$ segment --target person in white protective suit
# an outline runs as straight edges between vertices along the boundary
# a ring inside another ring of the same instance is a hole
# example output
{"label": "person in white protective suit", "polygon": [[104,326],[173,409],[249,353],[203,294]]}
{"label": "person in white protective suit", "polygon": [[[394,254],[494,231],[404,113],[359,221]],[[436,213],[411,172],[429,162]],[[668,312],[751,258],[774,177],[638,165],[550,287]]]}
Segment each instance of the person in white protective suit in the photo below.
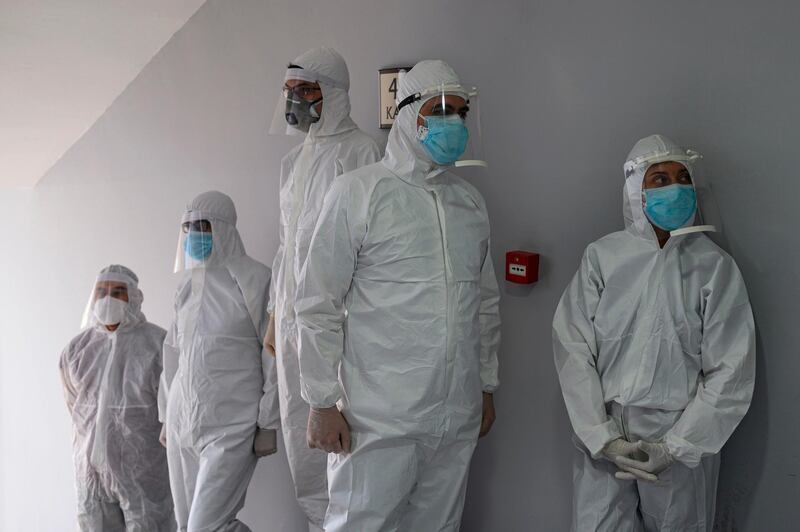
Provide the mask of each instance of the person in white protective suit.
{"label": "person in white protective suit", "polygon": [[164,343],[164,366],[159,413],[166,426],[166,441],[170,478],[177,521],[181,531],[199,532],[251,530],[235,517],[244,504],[246,491],[259,457],[276,452],[276,431],[278,423],[277,390],[274,362],[261,345],[268,323],[267,306],[271,270],[247,255],[236,227],[237,216],[233,201],[221,192],[212,191],[198,195],[188,206],[182,220],[175,268],[180,274],[175,301],[175,316]]}
{"label": "person in white protective suit", "polygon": [[638,141],[625,163],[624,214],[626,229],[606,236],[587,246],[579,269],[562,296],[553,321],[553,341],[556,366],[566,406],[575,434],[576,451],[572,531],[710,531],[713,527],[719,452],[748,409],[753,390],[755,367],[754,324],[746,288],[734,260],[701,232],[710,226],[698,226],[696,152],[682,149],[666,137],[655,135]]}
{"label": "person in white protective suit", "polygon": [[67,404],[73,423],[73,456],[78,497],[78,521],[80,530],[87,532],[165,532],[176,530],[169,484],[166,453],[157,441],[161,426],[158,417],[158,390],[162,364],[162,344],[167,331],[147,321],[141,310],[143,298],[136,275],[125,266],[111,265],[101,270],[95,282],[84,315],[82,332],[71,341],[61,355],[59,366]]}
{"label": "person in white protective suit", "polygon": [[303,397],[311,407],[308,429],[308,444],[332,453],[327,464],[330,502],[325,521],[325,532],[360,531],[457,531],[460,525],[470,461],[479,436],[487,433],[494,419],[492,395],[498,385],[497,353],[500,339],[499,294],[489,249],[490,226],[483,198],[475,188],[445,169],[464,153],[466,137],[478,131],[467,130],[465,120],[477,100],[471,101],[473,92],[461,85],[454,71],[442,61],[422,61],[400,79],[398,97],[401,101],[383,161],[340,176],[330,188],[314,233],[299,284],[296,308],[300,339],[299,354]]}
{"label": "person in white protective suit", "polygon": [[315,48],[299,56],[289,65],[284,78],[283,94],[278,104],[272,133],[291,132],[305,134],[305,140],[284,157],[281,166],[279,248],[274,260],[269,332],[265,341],[276,354],[282,427],[288,460],[298,503],[308,517],[310,530],[320,530],[328,504],[326,473],[327,455],[319,450],[309,448],[306,439],[309,406],[301,398],[297,349],[297,336],[294,310],[297,282],[325,194],[336,176],[379,160],[379,150],[373,139],[359,129],[350,117],[349,74],[344,59],[332,48]]}

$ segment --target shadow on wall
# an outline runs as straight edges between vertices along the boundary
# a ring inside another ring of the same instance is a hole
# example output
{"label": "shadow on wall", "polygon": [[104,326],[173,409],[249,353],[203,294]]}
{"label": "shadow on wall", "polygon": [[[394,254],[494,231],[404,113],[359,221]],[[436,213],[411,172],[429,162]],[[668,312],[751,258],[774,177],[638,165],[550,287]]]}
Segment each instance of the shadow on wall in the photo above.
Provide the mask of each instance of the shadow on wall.
{"label": "shadow on wall", "polygon": [[717,505],[714,532],[737,532],[745,529],[753,502],[764,468],[769,420],[768,389],[766,379],[764,348],[758,325],[756,325],[757,340],[756,345],[756,379],[753,399],[748,413],[721,452],[721,467],[717,493]]}

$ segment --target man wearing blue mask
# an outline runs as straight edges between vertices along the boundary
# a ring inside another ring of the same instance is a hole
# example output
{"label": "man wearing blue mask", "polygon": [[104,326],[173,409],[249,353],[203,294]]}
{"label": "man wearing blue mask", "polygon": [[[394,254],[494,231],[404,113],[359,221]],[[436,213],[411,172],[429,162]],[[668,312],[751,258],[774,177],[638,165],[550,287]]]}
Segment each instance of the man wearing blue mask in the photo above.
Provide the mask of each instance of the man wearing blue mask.
{"label": "man wearing blue mask", "polygon": [[200,219],[196,220],[187,221],[182,224],[182,232],[186,235],[183,246],[183,250],[188,257],[192,260],[201,263],[208,258],[211,253],[213,244],[213,230],[210,220]]}
{"label": "man wearing blue mask", "polygon": [[560,300],[553,322],[553,342],[556,365],[566,406],[575,434],[576,448],[572,531],[712,531],[720,451],[748,409],[753,391],[755,367],[755,336],[753,318],[744,282],[734,260],[701,232],[710,226],[695,225],[699,219],[693,167],[699,155],[658,134],[638,141],[625,163],[624,214],[626,229],[598,240],[587,247],[580,268]]}
{"label": "man wearing blue mask", "polygon": [[161,440],[166,445],[175,514],[180,530],[242,532],[251,530],[236,517],[244,503],[247,488],[259,457],[276,452],[276,429],[279,423],[275,364],[262,345],[268,322],[267,307],[271,270],[248,256],[236,227],[237,215],[232,199],[217,191],[199,194],[188,206],[182,218],[175,270],[179,275],[174,318],[163,344],[164,363],[159,394],[159,418],[166,425]]}
{"label": "man wearing blue mask", "polygon": [[307,435],[309,445],[331,453],[328,460],[329,505],[325,520],[325,532],[432,531],[457,531],[460,524],[471,458],[479,437],[488,433],[494,420],[493,393],[498,386],[498,353],[500,337],[499,293],[490,252],[488,214],[480,192],[448,169],[464,161],[468,136],[477,138],[478,130],[467,128],[468,116],[476,111],[477,91],[461,84],[455,72],[443,61],[421,61],[398,81],[398,111],[383,160],[337,178],[326,196],[300,279],[296,307],[300,344],[299,357],[303,398],[311,405]]}

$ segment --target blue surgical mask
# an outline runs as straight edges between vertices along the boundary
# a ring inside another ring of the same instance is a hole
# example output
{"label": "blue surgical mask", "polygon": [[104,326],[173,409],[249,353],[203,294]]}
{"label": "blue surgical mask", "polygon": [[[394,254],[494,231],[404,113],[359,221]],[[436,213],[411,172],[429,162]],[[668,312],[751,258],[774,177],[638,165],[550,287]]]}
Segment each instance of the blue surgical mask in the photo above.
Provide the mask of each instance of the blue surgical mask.
{"label": "blue surgical mask", "polygon": [[469,133],[464,121],[458,114],[447,116],[431,116],[423,117],[426,123],[427,131],[419,138],[420,142],[435,163],[444,166],[450,165],[459,159],[466,149]]}
{"label": "blue surgical mask", "polygon": [[184,249],[188,256],[195,260],[201,261],[206,259],[211,254],[213,237],[211,232],[190,231],[187,235],[184,244]]}
{"label": "blue surgical mask", "polygon": [[688,185],[676,184],[658,188],[645,189],[645,205],[644,210],[649,220],[658,227],[666,231],[672,231],[681,227],[693,217],[696,209],[696,193],[693,186]]}

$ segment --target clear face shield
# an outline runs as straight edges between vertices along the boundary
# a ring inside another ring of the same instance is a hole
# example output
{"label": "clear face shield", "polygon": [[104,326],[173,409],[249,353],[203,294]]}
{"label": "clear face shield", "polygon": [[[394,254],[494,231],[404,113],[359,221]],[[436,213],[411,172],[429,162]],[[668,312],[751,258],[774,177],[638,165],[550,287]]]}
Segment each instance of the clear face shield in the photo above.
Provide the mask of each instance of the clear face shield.
{"label": "clear face shield", "polygon": [[626,176],[635,175],[637,181],[641,175],[641,202],[644,215],[651,223],[675,236],[699,232],[715,232],[721,229],[721,222],[710,185],[703,177],[700,162],[703,156],[694,150],[681,148],[664,151],[648,153],[626,162],[625,168]]}
{"label": "clear face shield", "polygon": [[192,211],[183,216],[179,234],[174,267],[174,272],[177,273],[186,270],[205,266],[212,257],[215,245],[213,227],[213,217],[209,214],[198,211]]}
{"label": "clear face shield", "polygon": [[102,273],[97,279],[84,310],[81,323],[81,328],[86,328],[96,323],[106,326],[117,326],[124,321],[128,312],[130,300],[131,279],[124,274],[113,272]]}
{"label": "clear face shield", "polygon": [[419,101],[423,102],[416,118],[416,137],[436,165],[460,167],[474,166],[489,167],[484,157],[481,131],[478,88],[460,85],[441,85],[411,95],[398,103],[398,111],[407,105]]}
{"label": "clear face shield", "polygon": [[290,135],[305,135],[310,129],[312,125],[320,120],[323,98],[323,94],[319,84],[320,76],[310,71],[300,68],[288,68],[285,76],[281,94],[276,105],[269,133],[275,135],[283,134]]}

